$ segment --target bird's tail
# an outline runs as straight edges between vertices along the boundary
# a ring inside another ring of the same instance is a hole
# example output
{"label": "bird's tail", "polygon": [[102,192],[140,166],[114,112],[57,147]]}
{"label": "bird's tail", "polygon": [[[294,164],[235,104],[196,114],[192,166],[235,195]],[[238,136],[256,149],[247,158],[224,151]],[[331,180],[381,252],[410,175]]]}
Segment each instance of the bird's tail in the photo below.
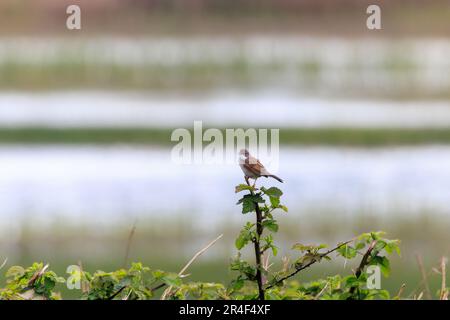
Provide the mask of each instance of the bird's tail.
{"label": "bird's tail", "polygon": [[283,183],[283,180],[277,176],[272,174],[265,176],[267,177],[271,177],[277,180],[282,183]]}

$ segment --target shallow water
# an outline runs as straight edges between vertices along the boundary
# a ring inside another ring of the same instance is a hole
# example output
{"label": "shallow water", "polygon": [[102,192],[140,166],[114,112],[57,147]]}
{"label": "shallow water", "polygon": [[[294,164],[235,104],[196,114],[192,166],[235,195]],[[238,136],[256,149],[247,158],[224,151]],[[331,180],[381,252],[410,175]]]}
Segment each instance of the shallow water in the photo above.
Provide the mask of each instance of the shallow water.
{"label": "shallow water", "polygon": [[450,103],[446,101],[387,101],[319,99],[312,99],[281,91],[269,91],[245,94],[233,92],[219,92],[201,97],[197,96],[187,95],[181,97],[156,95],[140,93],[82,92],[36,93],[18,92],[0,93],[0,127],[29,126],[62,127],[159,127],[170,128],[183,127],[192,128],[194,120],[202,120],[205,127],[235,127],[239,126],[252,127],[356,127],[450,127]]}
{"label": "shallow water", "polygon": [[[204,222],[209,225],[222,219],[240,219],[239,210],[235,204],[238,196],[234,194],[234,186],[243,181],[241,171],[237,165],[175,165],[170,160],[170,149],[159,149],[120,147],[14,146],[1,146],[0,151],[0,214],[4,226],[28,217],[46,224],[61,216],[67,222],[109,223],[125,217],[174,217],[178,214],[186,214],[205,218]],[[286,180],[283,185],[271,180],[270,185],[281,186],[285,193],[284,202],[295,216],[310,210],[330,210],[347,215],[375,212],[379,214],[415,214],[426,210],[450,215],[450,146],[430,146],[428,147],[372,149],[314,148],[281,149],[279,175]],[[261,178],[260,183],[269,186],[269,181]]]}

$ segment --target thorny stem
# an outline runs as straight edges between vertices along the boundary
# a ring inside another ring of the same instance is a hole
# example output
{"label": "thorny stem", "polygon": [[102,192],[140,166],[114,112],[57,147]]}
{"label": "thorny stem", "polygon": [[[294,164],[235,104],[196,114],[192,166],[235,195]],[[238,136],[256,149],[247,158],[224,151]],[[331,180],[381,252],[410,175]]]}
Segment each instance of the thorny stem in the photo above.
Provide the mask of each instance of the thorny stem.
{"label": "thorny stem", "polygon": [[265,288],[266,290],[271,288],[294,276],[301,271],[309,267],[313,264],[320,261],[323,257],[327,256],[333,252],[337,250],[343,246],[355,240],[353,239],[351,240],[350,240],[340,244],[336,247],[327,251],[319,256],[319,258],[311,260],[312,261],[300,267],[296,268],[296,270],[284,277],[280,279],[274,283],[270,285]]}
{"label": "thorny stem", "polygon": [[[378,241],[376,240],[374,240],[369,246],[360,263],[355,273],[356,278],[359,278],[361,275],[366,265],[368,264],[370,256],[375,247]],[[352,295],[347,299],[349,300],[353,299],[353,295],[357,288],[356,286],[351,286],[349,293]]]}
{"label": "thorny stem", "polygon": [[[262,251],[260,245],[260,239],[263,232],[263,227],[262,223],[263,221],[263,215],[260,208],[258,203],[255,202],[256,222],[256,229],[257,235],[253,240],[255,253],[256,263],[256,277],[258,288],[258,296],[259,300],[265,300],[265,291],[263,286],[262,269]],[[254,195],[254,191],[250,190],[250,194]],[[250,186],[247,178],[246,180],[247,184]]]}
{"label": "thorny stem", "polygon": [[262,269],[261,258],[262,254],[260,246],[260,239],[263,231],[262,220],[262,214],[261,212],[258,204],[256,204],[257,232],[257,236],[254,242],[256,259],[257,275],[256,273],[258,285],[259,297],[260,300],[264,300],[265,296],[264,292],[262,276],[261,267]]}

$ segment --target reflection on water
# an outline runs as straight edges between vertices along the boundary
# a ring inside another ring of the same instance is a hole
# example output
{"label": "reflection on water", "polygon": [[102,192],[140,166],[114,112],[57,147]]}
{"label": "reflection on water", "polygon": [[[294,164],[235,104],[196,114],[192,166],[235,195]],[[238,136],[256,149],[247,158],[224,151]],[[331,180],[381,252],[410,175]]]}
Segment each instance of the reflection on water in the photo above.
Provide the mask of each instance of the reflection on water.
{"label": "reflection on water", "polygon": [[[43,222],[50,221],[57,216],[62,216],[69,221],[88,220],[94,222],[106,222],[126,216],[173,216],[180,213],[207,217],[208,224],[220,217],[239,218],[239,210],[235,205],[234,186],[242,181],[242,174],[238,166],[181,166],[170,163],[170,149],[131,148],[125,147],[75,147],[57,146],[49,147],[1,146],[0,151],[0,215],[4,221],[18,221],[20,217],[31,215]],[[450,147],[429,147],[376,149],[301,148],[281,150],[279,175],[286,180],[282,187],[285,193],[285,202],[295,215],[313,209],[341,209],[343,214],[358,214],[367,209],[380,214],[405,212],[413,214],[423,210],[431,210],[441,213],[450,213],[448,198],[450,191]],[[264,184],[268,185],[268,180],[260,179]]]}

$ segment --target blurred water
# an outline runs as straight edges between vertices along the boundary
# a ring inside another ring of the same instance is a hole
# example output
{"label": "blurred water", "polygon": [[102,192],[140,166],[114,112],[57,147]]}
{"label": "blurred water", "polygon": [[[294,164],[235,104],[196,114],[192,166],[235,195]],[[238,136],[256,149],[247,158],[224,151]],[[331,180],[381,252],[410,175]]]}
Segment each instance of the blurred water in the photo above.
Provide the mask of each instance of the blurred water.
{"label": "blurred water", "polygon": [[[1,146],[0,151],[0,214],[3,226],[31,217],[44,225],[59,217],[64,217],[66,223],[75,222],[109,223],[125,217],[174,217],[178,214],[201,217],[206,226],[223,219],[240,219],[239,208],[234,205],[239,196],[234,194],[234,186],[244,181],[238,165],[204,165],[190,166],[173,164],[170,160],[170,149],[134,148],[127,147],[9,146]],[[330,148],[281,148],[279,175],[286,180],[282,186],[278,182],[261,179],[261,183],[281,186],[285,193],[284,202],[294,215],[300,215],[308,210],[322,210],[333,209],[345,217],[369,211],[379,214],[415,214],[426,210],[450,215],[450,146],[431,146],[413,148],[362,149]]]}
{"label": "blurred water", "polygon": [[271,91],[245,94],[233,92],[219,92],[201,97],[192,95],[174,96],[138,93],[82,92],[69,92],[37,93],[15,92],[0,94],[0,127],[29,126],[64,127],[163,127],[168,128],[185,127],[192,128],[194,120],[203,120],[204,126],[221,127],[251,126],[296,127],[450,127],[450,105],[448,101],[381,101],[359,100],[312,99],[281,91]]}

